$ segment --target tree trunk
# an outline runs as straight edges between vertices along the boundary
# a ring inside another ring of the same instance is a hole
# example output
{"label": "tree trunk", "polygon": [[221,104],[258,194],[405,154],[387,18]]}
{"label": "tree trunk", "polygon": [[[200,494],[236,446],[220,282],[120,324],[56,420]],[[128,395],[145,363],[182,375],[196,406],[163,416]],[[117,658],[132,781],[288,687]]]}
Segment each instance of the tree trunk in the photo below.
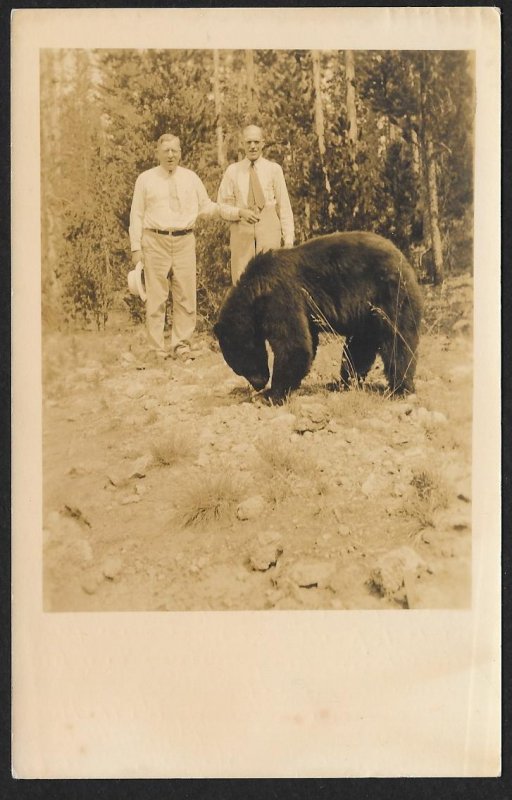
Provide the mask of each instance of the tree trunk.
{"label": "tree trunk", "polygon": [[321,167],[324,177],[325,187],[328,197],[328,212],[330,218],[333,212],[333,207],[331,195],[331,187],[325,163],[326,146],[325,145],[325,132],[323,108],[321,90],[321,74],[320,51],[316,50],[311,51],[313,74],[314,114],[315,124],[315,131],[317,136]]}
{"label": "tree trunk", "polygon": [[432,135],[428,93],[428,85],[433,76],[428,74],[427,61],[428,55],[423,53],[422,66],[420,73],[420,98],[421,120],[421,137],[425,170],[429,230],[432,255],[432,264],[431,275],[434,285],[440,285],[444,279],[444,270],[442,244],[439,226],[439,210],[437,180],[437,167]]}
{"label": "tree trunk", "polygon": [[213,74],[213,84],[215,109],[216,129],[217,155],[217,162],[220,167],[224,168],[226,163],[222,122],[222,96],[220,86],[220,57],[219,50],[215,49],[213,52],[213,63],[214,67]]}
{"label": "tree trunk", "polygon": [[311,208],[309,200],[305,197],[304,206],[304,228],[305,240],[309,239],[311,232]]}
{"label": "tree trunk", "polygon": [[354,161],[357,147],[357,115],[356,106],[355,83],[355,64],[353,51],[347,50],[345,54],[346,93],[346,101],[348,124],[348,138],[350,145],[351,157]]}
{"label": "tree trunk", "polygon": [[412,162],[412,169],[415,175],[420,176],[420,147],[417,133],[413,128],[411,131],[411,140]]}
{"label": "tree trunk", "polygon": [[245,53],[246,68],[247,84],[247,108],[249,121],[256,123],[258,110],[255,83],[254,59],[253,50],[246,50]]}
{"label": "tree trunk", "polygon": [[439,226],[439,211],[437,183],[437,168],[432,139],[428,129],[425,133],[425,144],[427,172],[428,203],[431,241],[433,258],[433,281],[435,285],[441,284],[444,279],[444,270],[442,244]]}

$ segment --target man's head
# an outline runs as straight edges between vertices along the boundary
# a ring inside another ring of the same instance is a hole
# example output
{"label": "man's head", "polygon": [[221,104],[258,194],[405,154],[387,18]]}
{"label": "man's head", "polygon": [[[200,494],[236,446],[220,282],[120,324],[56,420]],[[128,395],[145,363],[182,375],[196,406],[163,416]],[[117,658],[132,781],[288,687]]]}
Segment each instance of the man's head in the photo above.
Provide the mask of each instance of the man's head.
{"label": "man's head", "polygon": [[245,154],[250,161],[254,161],[262,155],[263,148],[265,143],[263,137],[263,133],[261,128],[255,125],[248,125],[243,130],[243,142]]}
{"label": "man's head", "polygon": [[172,174],[175,170],[179,163],[181,158],[181,152],[180,141],[178,137],[172,134],[167,133],[159,137],[157,144],[157,155],[160,165],[170,173]]}

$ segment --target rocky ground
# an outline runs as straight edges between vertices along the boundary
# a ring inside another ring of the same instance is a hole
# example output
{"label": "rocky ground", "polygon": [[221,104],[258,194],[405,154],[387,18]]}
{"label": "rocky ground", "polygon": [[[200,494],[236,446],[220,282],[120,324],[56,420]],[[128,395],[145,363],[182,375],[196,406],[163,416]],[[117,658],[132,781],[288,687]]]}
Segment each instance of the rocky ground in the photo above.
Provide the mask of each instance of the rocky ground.
{"label": "rocky ground", "polygon": [[227,367],[208,335],[198,336],[199,356],[192,364],[172,362],[141,368],[145,332],[124,314],[113,315],[105,332],[44,333],[43,341],[44,608],[53,611],[464,608],[471,604],[472,279],[465,275],[447,280],[442,288],[426,289],[426,314],[417,370],[416,395],[401,401],[386,396],[380,363],[373,369],[364,391],[327,392],[325,384],[337,377],[342,340],[324,337],[313,369],[301,388],[283,407],[270,407]]}

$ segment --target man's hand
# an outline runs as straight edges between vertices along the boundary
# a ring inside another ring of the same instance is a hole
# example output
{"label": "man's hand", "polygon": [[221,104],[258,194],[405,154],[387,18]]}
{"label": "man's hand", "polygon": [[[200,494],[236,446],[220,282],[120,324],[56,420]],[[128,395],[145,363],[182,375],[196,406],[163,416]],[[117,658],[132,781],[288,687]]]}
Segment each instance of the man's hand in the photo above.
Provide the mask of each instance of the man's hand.
{"label": "man's hand", "polygon": [[240,218],[252,224],[259,221],[260,217],[259,213],[250,209],[239,209]]}
{"label": "man's hand", "polygon": [[132,251],[132,262],[135,267],[139,261],[143,262],[143,257],[142,250],[135,250],[137,251]]}

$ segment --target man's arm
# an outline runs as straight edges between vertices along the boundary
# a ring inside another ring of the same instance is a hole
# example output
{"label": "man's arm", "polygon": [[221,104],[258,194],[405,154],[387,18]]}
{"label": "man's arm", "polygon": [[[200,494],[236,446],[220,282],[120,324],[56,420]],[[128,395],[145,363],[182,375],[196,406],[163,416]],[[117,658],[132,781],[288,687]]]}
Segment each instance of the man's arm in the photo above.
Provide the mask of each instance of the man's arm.
{"label": "man's arm", "polygon": [[214,203],[209,197],[204,185],[197,175],[197,193],[198,199],[199,215],[206,216],[213,216],[220,214],[222,218],[231,221],[238,221],[240,218],[237,208],[232,204],[222,202]]}
{"label": "man's arm", "polygon": [[[259,219],[259,214],[250,209],[237,207],[236,202],[235,180],[229,166],[222,179],[218,192],[217,201],[219,205],[221,217],[226,220],[231,221],[239,221],[242,219],[250,223],[256,223]],[[236,216],[233,216],[233,210],[236,210]]]}
{"label": "man's arm", "polygon": [[143,176],[139,175],[136,181],[134,191],[131,208],[130,215],[129,235],[132,254],[132,262],[136,265],[142,258],[141,240],[142,236],[144,211],[144,197]]}
{"label": "man's arm", "polygon": [[279,164],[275,164],[274,171],[274,189],[278,215],[280,219],[282,234],[285,247],[292,247],[294,243],[294,222],[292,209],[282,169]]}

